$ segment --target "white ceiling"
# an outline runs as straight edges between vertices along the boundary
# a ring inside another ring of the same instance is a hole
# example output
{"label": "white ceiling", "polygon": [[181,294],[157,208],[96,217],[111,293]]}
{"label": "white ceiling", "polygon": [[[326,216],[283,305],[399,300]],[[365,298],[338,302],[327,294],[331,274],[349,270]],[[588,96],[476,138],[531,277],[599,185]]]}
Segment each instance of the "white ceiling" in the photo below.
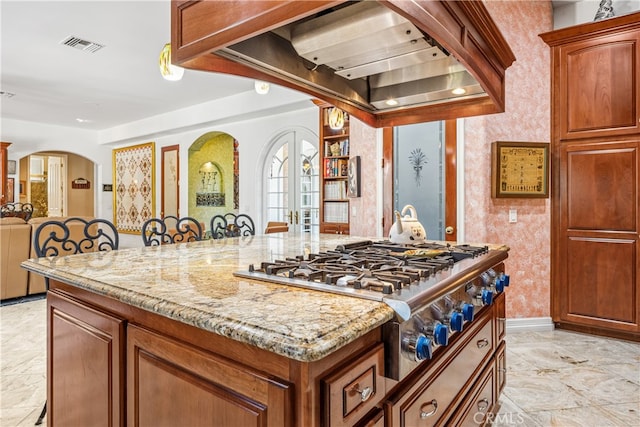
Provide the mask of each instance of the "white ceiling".
{"label": "white ceiling", "polygon": [[[170,0],[122,1],[117,0],[95,1],[14,1],[0,0],[1,28],[1,80],[0,91],[14,93],[12,98],[0,97],[1,117],[96,130],[106,129],[122,124],[253,89],[253,80],[226,75],[186,70],[182,81],[175,82],[165,81],[159,73],[158,60],[160,50],[170,39]],[[74,36],[106,46],[94,54],[59,44],[69,36]]]}

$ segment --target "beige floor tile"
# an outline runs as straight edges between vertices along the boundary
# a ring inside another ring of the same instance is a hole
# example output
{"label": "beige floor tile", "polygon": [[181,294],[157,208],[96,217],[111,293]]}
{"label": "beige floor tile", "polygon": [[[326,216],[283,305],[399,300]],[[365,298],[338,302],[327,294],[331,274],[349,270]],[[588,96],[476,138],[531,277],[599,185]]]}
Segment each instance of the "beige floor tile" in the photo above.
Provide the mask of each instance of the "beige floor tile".
{"label": "beige floor tile", "polygon": [[588,426],[593,427],[622,427],[624,426],[619,419],[604,411],[599,407],[581,407],[577,408],[571,408],[554,411],[541,411],[528,414],[542,426],[557,427],[584,427]]}

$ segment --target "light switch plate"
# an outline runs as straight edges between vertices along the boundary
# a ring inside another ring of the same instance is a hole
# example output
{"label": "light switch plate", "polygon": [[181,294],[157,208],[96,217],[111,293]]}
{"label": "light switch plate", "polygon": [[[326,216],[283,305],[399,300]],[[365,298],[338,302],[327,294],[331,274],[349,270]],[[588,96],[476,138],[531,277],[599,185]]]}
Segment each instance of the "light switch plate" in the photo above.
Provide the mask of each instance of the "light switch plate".
{"label": "light switch plate", "polygon": [[517,221],[517,210],[515,209],[510,209],[509,212],[509,223],[516,223]]}

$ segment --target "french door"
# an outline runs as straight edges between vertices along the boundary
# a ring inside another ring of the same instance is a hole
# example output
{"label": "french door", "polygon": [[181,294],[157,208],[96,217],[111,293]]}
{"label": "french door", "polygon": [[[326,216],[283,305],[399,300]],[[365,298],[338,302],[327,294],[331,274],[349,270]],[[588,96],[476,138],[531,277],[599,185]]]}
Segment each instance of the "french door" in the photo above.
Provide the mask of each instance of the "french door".
{"label": "french door", "polygon": [[319,177],[318,138],[309,131],[302,129],[293,129],[284,132],[275,139],[267,159],[265,170],[265,215],[266,221],[288,222],[290,232],[319,233]]}

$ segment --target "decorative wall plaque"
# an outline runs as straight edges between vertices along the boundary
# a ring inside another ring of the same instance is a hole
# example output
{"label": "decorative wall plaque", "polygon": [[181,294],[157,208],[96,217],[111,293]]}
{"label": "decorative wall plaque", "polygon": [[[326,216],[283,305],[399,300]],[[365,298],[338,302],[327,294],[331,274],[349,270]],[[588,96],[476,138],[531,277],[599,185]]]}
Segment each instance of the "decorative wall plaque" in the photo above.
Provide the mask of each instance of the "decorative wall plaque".
{"label": "decorative wall plaque", "polygon": [[548,180],[549,172],[548,164],[549,152],[549,144],[538,142],[511,142],[497,141],[492,144],[492,197],[499,198],[547,198],[549,194]]}

